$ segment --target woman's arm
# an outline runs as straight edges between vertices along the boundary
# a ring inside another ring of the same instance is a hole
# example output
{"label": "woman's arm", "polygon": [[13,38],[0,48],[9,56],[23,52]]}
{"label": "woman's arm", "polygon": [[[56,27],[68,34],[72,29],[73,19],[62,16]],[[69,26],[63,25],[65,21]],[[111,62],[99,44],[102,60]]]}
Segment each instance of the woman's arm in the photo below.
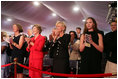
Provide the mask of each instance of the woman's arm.
{"label": "woman's arm", "polygon": [[24,43],[24,36],[21,36],[19,42],[19,44],[18,44],[14,42],[12,42],[13,45],[19,49],[21,49]]}
{"label": "woman's arm", "polygon": [[99,40],[98,41],[98,45],[94,42],[91,40],[90,42],[98,51],[103,52],[103,47],[104,49],[103,42],[103,38],[101,34],[98,34]]}
{"label": "woman's arm", "polygon": [[9,43],[10,49],[14,49],[13,48],[11,44],[12,43]]}
{"label": "woman's arm", "polygon": [[1,46],[1,53],[5,53],[4,52],[7,47],[8,46]]}
{"label": "woman's arm", "polygon": [[85,37],[84,34],[82,34],[80,40],[80,48],[77,49],[80,49],[80,52],[84,52],[83,51],[85,47],[84,41]]}

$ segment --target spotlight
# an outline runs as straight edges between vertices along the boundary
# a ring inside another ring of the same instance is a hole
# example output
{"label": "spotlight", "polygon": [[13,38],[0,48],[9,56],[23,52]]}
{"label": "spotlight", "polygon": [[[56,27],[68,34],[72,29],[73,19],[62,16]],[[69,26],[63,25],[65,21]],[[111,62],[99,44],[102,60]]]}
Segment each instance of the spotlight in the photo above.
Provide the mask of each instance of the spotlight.
{"label": "spotlight", "polygon": [[76,5],[76,7],[73,7],[73,9],[75,12],[79,11],[79,9]]}
{"label": "spotlight", "polygon": [[81,21],[85,22],[87,20],[84,19]]}
{"label": "spotlight", "polygon": [[56,16],[56,14],[54,13],[52,13],[52,16]]}
{"label": "spotlight", "polygon": [[7,21],[12,21],[12,19],[11,18],[7,18]]}
{"label": "spotlight", "polygon": [[39,6],[41,4],[37,1],[35,1],[32,3],[36,6]]}

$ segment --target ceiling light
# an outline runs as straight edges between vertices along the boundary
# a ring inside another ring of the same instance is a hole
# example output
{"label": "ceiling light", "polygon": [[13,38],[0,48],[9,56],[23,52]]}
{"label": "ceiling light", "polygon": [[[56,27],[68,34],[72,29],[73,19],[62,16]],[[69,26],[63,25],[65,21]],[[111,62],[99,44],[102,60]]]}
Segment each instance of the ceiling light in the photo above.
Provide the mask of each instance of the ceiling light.
{"label": "ceiling light", "polygon": [[12,21],[12,19],[11,18],[7,18],[7,21]]}
{"label": "ceiling light", "polygon": [[33,27],[33,25],[30,25],[30,27]]}
{"label": "ceiling light", "polygon": [[87,20],[84,19],[81,21],[85,22]]}
{"label": "ceiling light", "polygon": [[40,5],[38,1],[35,1],[32,3],[36,6]]}
{"label": "ceiling light", "polygon": [[72,9],[76,12],[79,11],[79,7],[75,7]]}
{"label": "ceiling light", "polygon": [[56,14],[54,13],[52,13],[52,16],[56,16]]}

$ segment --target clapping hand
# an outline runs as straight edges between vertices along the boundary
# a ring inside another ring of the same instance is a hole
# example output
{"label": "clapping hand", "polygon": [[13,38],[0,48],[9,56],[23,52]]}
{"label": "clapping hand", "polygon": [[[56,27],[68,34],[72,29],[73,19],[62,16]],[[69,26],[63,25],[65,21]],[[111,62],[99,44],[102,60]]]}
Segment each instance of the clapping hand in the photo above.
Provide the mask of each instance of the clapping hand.
{"label": "clapping hand", "polygon": [[91,44],[92,44],[93,40],[92,41],[92,36],[88,34],[86,34],[85,37],[85,42]]}
{"label": "clapping hand", "polygon": [[31,39],[29,38],[25,38],[25,39],[28,45],[30,43]]}
{"label": "clapping hand", "polygon": [[13,42],[13,38],[11,36],[9,39],[10,44],[14,43]]}
{"label": "clapping hand", "polygon": [[91,44],[93,43],[92,36],[90,34],[88,42]]}
{"label": "clapping hand", "polygon": [[55,32],[54,41],[53,39],[54,43],[59,36],[60,33],[57,29]]}

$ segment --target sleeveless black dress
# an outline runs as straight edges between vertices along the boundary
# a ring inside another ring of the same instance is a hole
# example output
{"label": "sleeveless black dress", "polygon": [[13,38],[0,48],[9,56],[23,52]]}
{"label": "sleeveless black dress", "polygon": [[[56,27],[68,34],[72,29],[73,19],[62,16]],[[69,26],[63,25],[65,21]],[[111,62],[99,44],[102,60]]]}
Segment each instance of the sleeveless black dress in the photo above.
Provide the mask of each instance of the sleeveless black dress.
{"label": "sleeveless black dress", "polygon": [[[91,47],[85,47],[84,51],[82,52],[81,53],[81,63],[80,70],[80,74],[96,74],[101,73],[101,67],[102,53],[98,51],[95,47],[91,45]],[[98,38],[98,33],[94,32],[88,32],[85,34],[91,34],[92,38],[93,41],[97,44],[98,44],[99,36]]]}
{"label": "sleeveless black dress", "polygon": [[[13,45],[12,46],[13,48],[11,56],[12,56],[12,62],[14,62],[14,58],[18,58],[18,61],[16,62],[23,64],[24,56],[24,52],[25,54],[24,49],[24,44],[21,49],[19,49]],[[18,44],[19,44],[19,42],[21,35],[18,35],[16,38],[15,35],[13,41]],[[23,73],[23,68],[17,65],[17,73]],[[14,70],[14,65],[12,65],[12,73]]]}

